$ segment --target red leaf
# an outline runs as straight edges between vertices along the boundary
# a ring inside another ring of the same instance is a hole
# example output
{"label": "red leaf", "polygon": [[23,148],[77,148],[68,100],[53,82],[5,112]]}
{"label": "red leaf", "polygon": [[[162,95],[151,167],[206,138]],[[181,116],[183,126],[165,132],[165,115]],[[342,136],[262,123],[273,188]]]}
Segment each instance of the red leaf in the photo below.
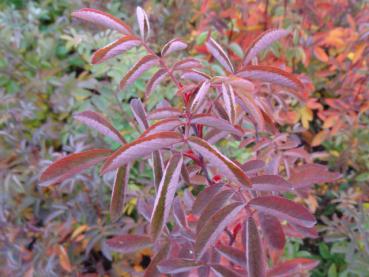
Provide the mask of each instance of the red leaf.
{"label": "red leaf", "polygon": [[110,214],[113,222],[114,221],[121,215],[123,209],[125,194],[126,189],[129,177],[130,169],[130,165],[128,164],[126,165],[121,167],[117,169],[115,177],[114,184],[111,196],[110,209]]}
{"label": "red leaf", "polygon": [[206,81],[202,83],[195,96],[193,100],[192,101],[190,110],[194,113],[200,108],[203,103],[203,102],[210,87],[210,82],[208,81]]}
{"label": "red leaf", "polygon": [[262,175],[251,178],[252,185],[252,189],[259,191],[270,191],[281,192],[285,192],[293,190],[293,188],[290,183],[286,181],[281,177],[277,175]]}
{"label": "red leaf", "polygon": [[154,90],[165,78],[168,74],[166,69],[159,69],[151,78],[147,85],[145,93],[145,98],[149,97]]}
{"label": "red leaf", "polygon": [[172,204],[176,190],[178,186],[181,168],[183,160],[182,156],[179,154],[175,154],[168,162],[161,181],[159,185],[158,191],[155,200],[153,212],[151,218],[150,233],[153,240],[156,240],[160,234],[164,225],[166,224]]}
{"label": "red leaf", "polygon": [[265,268],[265,259],[262,247],[262,244],[259,236],[257,227],[255,222],[253,218],[249,217],[246,223],[246,254],[247,268],[248,276],[253,277],[266,277]]}
{"label": "red leaf", "polygon": [[201,67],[201,64],[199,60],[192,58],[187,58],[185,59],[184,59],[175,63],[172,68],[173,71],[183,70],[194,69],[192,68],[197,68]]}
{"label": "red leaf", "polygon": [[199,219],[197,223],[196,230],[198,232],[207,224],[207,220],[211,218],[216,212],[222,208],[233,195],[234,194],[232,190],[223,190],[215,195],[207,204],[205,208],[201,214]]}
{"label": "red leaf", "polygon": [[124,89],[126,86],[131,84],[145,72],[155,65],[159,63],[158,58],[154,55],[146,55],[137,62],[128,72],[123,78],[120,83],[120,89]]}
{"label": "red leaf", "polygon": [[285,235],[282,227],[278,219],[277,220],[274,216],[259,212],[259,220],[260,226],[263,232],[263,234],[267,241],[270,246],[275,249],[282,250],[284,249],[285,244],[286,240],[285,239]]}
{"label": "red leaf", "polygon": [[246,51],[245,56],[243,63],[245,65],[251,62],[251,60],[255,57],[262,51],[268,47],[274,42],[288,35],[290,33],[286,30],[280,29],[272,29],[264,32],[255,39],[250,45]]}
{"label": "red leaf", "polygon": [[81,122],[85,124],[89,127],[95,130],[104,135],[109,137],[115,141],[121,144],[126,142],[124,138],[121,135],[103,116],[98,113],[91,111],[85,111],[74,115],[74,118]]}
{"label": "red leaf", "polygon": [[202,264],[190,259],[176,258],[173,258],[162,261],[160,264],[159,262],[158,268],[161,273],[168,274],[176,274],[190,271],[197,268],[201,266]]}
{"label": "red leaf", "polygon": [[169,247],[170,247],[169,243],[165,242],[164,244],[154,257],[151,260],[148,267],[146,269],[144,275],[144,277],[161,277],[161,275],[158,268],[158,264],[164,259],[166,258],[168,253],[170,249]]}
{"label": "red leaf", "polygon": [[148,117],[146,117],[150,120],[157,120],[164,119],[169,117],[173,117],[180,116],[181,114],[181,112],[176,108],[169,107],[165,107],[163,108],[159,108],[149,113]]}
{"label": "red leaf", "polygon": [[252,122],[258,130],[264,130],[265,128],[265,121],[263,115],[262,110],[257,104],[251,96],[245,94],[237,93],[238,97],[236,99],[241,108],[248,114],[251,119]]}
{"label": "red leaf", "polygon": [[101,48],[94,53],[92,57],[92,64],[98,64],[103,62],[109,59],[125,52],[132,48],[140,45],[141,41],[134,36],[132,35],[128,35],[118,39],[102,48]]}
{"label": "red leaf", "polygon": [[223,99],[225,106],[226,111],[228,116],[229,121],[233,124],[235,123],[236,117],[236,106],[235,95],[233,89],[231,85],[227,85],[223,83],[222,84],[222,93]]}
{"label": "red leaf", "polygon": [[255,79],[260,81],[273,83],[290,88],[296,90],[302,89],[303,85],[299,79],[298,79],[292,74],[282,70],[276,67],[270,66],[255,65],[253,66],[247,66],[241,71],[237,73],[237,76],[248,79]]}
{"label": "red leaf", "polygon": [[72,12],[72,16],[104,27],[108,28],[113,29],[123,34],[131,34],[132,32],[130,27],[125,23],[121,20],[111,15],[101,11],[89,8],[84,8],[77,11]]}
{"label": "red leaf", "polygon": [[294,185],[295,189],[307,188],[315,184],[319,184],[329,182],[333,182],[341,178],[341,174],[334,172],[329,172],[327,167],[323,165],[315,164],[305,164],[295,168],[291,168],[290,177],[288,181]]}
{"label": "red leaf", "polygon": [[289,222],[306,227],[313,227],[316,223],[315,219],[305,207],[294,202],[278,196],[264,196],[252,199],[249,203],[251,207],[257,210],[274,216],[280,219],[289,221]]}
{"label": "red leaf", "polygon": [[182,141],[183,139],[181,135],[175,132],[160,132],[153,135],[148,136],[139,138],[132,142],[121,147],[112,154],[105,162],[101,170],[101,174],[104,174],[121,166],[135,160],[146,156],[157,150],[167,147],[171,146]]}
{"label": "red leaf", "polygon": [[224,131],[238,136],[242,136],[243,135],[242,131],[238,129],[232,125],[227,121],[223,119],[219,118],[206,114],[196,114],[198,115],[194,115],[191,119],[191,123],[198,124],[218,129],[221,131]]}
{"label": "red leaf", "polygon": [[205,158],[215,167],[219,170],[221,174],[222,174],[231,180],[241,185],[250,186],[251,182],[242,169],[238,167],[235,163],[219,152],[216,148],[212,146],[206,141],[200,138],[191,136],[193,137],[188,138],[188,142],[191,148],[201,154]]}
{"label": "red leaf", "polygon": [[210,79],[210,76],[205,73],[195,70],[190,70],[182,74],[180,78],[183,79],[192,81],[197,82],[202,82],[206,81]]}
{"label": "red leaf", "polygon": [[230,268],[220,264],[210,264],[212,270],[213,270],[217,277],[224,277],[222,276],[231,277],[240,277],[245,276],[245,272],[241,273],[237,272]]}
{"label": "red leaf", "polygon": [[213,185],[206,188],[201,192],[199,194],[196,198],[193,205],[192,209],[192,213],[196,215],[200,215],[208,202],[211,201],[211,200],[221,188],[224,185],[218,184],[214,185]]}
{"label": "red leaf", "polygon": [[77,174],[78,174],[104,160],[113,152],[108,149],[93,149],[83,152],[71,154],[56,161],[47,168],[42,174],[40,178],[41,183],[38,185],[43,186],[48,186],[52,184],[59,183]]}
{"label": "red leaf", "polygon": [[161,52],[161,56],[163,57],[168,55],[174,52],[186,49],[188,45],[181,40],[179,39],[172,39],[172,40],[165,44],[162,49]]}
{"label": "red leaf", "polygon": [[[173,214],[175,219],[177,223],[181,228],[186,229],[188,226],[187,220],[183,205],[182,206],[182,202],[178,197],[174,199],[173,206]],[[184,166],[182,163],[182,170]]]}
{"label": "red leaf", "polygon": [[136,12],[137,19],[139,26],[141,36],[144,41],[145,41],[149,38],[150,34],[150,25],[148,17],[146,13],[141,7],[137,7]]}
{"label": "red leaf", "polygon": [[196,255],[199,259],[203,256],[208,248],[213,245],[216,240],[223,231],[227,225],[233,221],[238,213],[244,208],[244,204],[240,202],[236,202],[228,205],[215,213],[208,221],[206,225],[200,230],[196,238],[195,247],[194,245]]}
{"label": "red leaf", "polygon": [[136,98],[131,100],[130,105],[132,112],[142,131],[143,131],[150,127],[149,126],[145,109],[140,99],[138,98]]}
{"label": "red leaf", "polygon": [[214,39],[210,38],[209,38],[205,44],[208,50],[218,61],[228,72],[234,72],[234,69],[232,64],[228,56],[224,50],[222,48]]}
{"label": "red leaf", "polygon": [[306,258],[295,258],[282,263],[276,266],[269,270],[268,275],[268,277],[283,277],[296,276],[304,272],[309,271],[315,268],[319,263],[319,262],[320,261]]}
{"label": "red leaf", "polygon": [[155,134],[156,133],[164,131],[171,131],[173,130],[182,124],[182,123],[178,118],[174,117],[175,118],[169,118],[161,120],[156,123],[148,128],[142,135],[142,137]]}
{"label": "red leaf", "polygon": [[264,161],[260,160],[251,160],[246,162],[240,167],[246,172],[251,172],[256,171],[265,167],[265,165]]}
{"label": "red leaf", "polygon": [[237,248],[231,246],[223,245],[221,244],[216,247],[216,249],[221,255],[225,257],[232,262],[237,264],[243,267],[246,265],[246,257],[245,253]]}
{"label": "red leaf", "polygon": [[107,245],[114,251],[125,254],[135,252],[141,249],[146,248],[151,246],[151,241],[150,237],[142,235],[119,235],[121,236],[116,236],[106,241]]}

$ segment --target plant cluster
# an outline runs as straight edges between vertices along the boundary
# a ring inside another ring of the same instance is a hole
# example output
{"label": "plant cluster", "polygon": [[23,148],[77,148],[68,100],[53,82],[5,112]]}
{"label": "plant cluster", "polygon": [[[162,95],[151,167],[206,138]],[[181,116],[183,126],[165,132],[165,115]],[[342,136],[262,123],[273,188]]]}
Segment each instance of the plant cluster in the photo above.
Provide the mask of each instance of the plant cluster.
{"label": "plant cluster", "polygon": [[[142,47],[147,53],[136,62],[119,83],[120,91],[132,84],[145,72],[152,68],[157,68],[147,84],[144,99],[132,99],[130,103],[133,114],[142,133],[137,139],[128,142],[116,128],[99,113],[89,110],[74,115],[77,120],[122,145],[114,151],[107,148],[97,148],[71,154],[56,161],[43,172],[40,178],[40,186],[47,187],[64,181],[103,161],[100,173],[107,176],[114,170],[114,183],[112,191],[109,216],[112,222],[120,221],[131,169],[136,160],[144,158],[152,169],[153,181],[147,184],[146,193],[138,200],[137,213],[149,223],[139,227],[133,223],[125,225],[126,234],[115,236],[105,241],[110,250],[125,254],[149,247],[154,250],[154,255],[145,273],[146,277],[162,273],[173,274],[197,271],[200,276],[207,276],[212,272],[221,276],[278,276],[302,273],[315,267],[318,262],[304,257],[285,261],[279,256],[285,245],[285,234],[295,237],[316,237],[315,219],[307,209],[289,199],[293,195],[304,195],[311,186],[317,183],[333,181],[340,176],[335,173],[330,173],[325,166],[312,163],[312,158],[304,148],[297,134],[300,130],[298,125],[288,127],[289,107],[295,103],[308,101],[304,88],[304,82],[286,70],[271,65],[258,65],[257,55],[277,40],[289,35],[288,30],[278,29],[268,30],[250,43],[241,62],[235,65],[220,45],[208,34],[205,41],[206,49],[221,66],[215,72],[198,59],[188,58],[173,61],[172,53],[186,49],[188,45],[177,37],[167,42],[158,54],[150,48],[151,29],[147,14],[142,8],[137,7],[137,19],[140,36],[135,35],[131,27],[118,18],[98,10],[87,8],[73,12],[74,17],[117,31],[123,36],[95,52],[91,62],[97,64],[112,58],[134,47]],[[176,87],[176,97],[171,101],[163,101],[147,112],[144,104],[155,95],[156,86],[168,78]],[[237,141],[237,146],[249,152],[249,157],[242,161],[237,161],[222,154],[214,144],[224,139]]]}

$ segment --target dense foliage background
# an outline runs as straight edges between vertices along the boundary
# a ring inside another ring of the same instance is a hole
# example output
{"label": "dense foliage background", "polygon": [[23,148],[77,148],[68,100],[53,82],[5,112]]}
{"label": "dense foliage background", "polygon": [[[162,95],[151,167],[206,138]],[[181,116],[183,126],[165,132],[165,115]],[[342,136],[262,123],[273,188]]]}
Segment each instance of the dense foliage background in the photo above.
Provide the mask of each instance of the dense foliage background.
{"label": "dense foliage background", "polygon": [[[115,124],[129,142],[137,136],[138,130],[132,119],[129,102],[133,97],[143,97],[146,77],[141,78],[122,94],[115,90],[122,76],[143,53],[138,50],[131,50],[125,56],[96,66],[90,66],[91,52],[109,42],[116,36],[113,32],[95,29],[70,19],[71,11],[84,7],[100,8],[130,23],[135,21],[133,14],[137,5],[142,5],[149,14],[158,49],[172,37],[181,37],[191,44],[192,55],[210,58],[204,46],[207,31],[211,30],[236,61],[251,40],[268,28],[276,27],[289,29],[292,33],[288,49],[278,42],[263,54],[264,60],[284,63],[309,84],[309,100],[303,105],[296,105],[284,119],[289,123],[299,123],[304,129],[301,138],[314,159],[341,173],[342,177],[338,182],[319,185],[296,201],[305,203],[318,219],[319,238],[313,239],[289,239],[284,252],[285,257],[310,257],[320,261],[320,265],[312,272],[312,276],[369,276],[369,200],[368,196],[369,170],[369,45],[369,7],[365,1],[244,1],[66,1],[35,1],[10,0],[0,3],[0,175],[0,275],[14,273],[20,276],[65,276],[73,272],[120,276],[130,276],[143,271],[149,264],[152,253],[150,249],[128,256],[112,254],[107,248],[105,239],[124,231],[125,226],[141,224],[136,209],[137,200],[145,193],[145,185],[151,178],[151,172],[139,164],[135,165],[129,181],[130,193],[124,209],[126,217],[117,224],[109,220],[108,211],[112,176],[100,177],[97,171],[92,170],[56,187],[41,188],[37,185],[40,172],[61,154],[81,151],[93,145],[109,145],[116,149],[115,142],[106,140],[73,120],[72,114],[89,109],[101,112]],[[149,109],[163,99],[172,100],[173,85],[162,84],[148,104]],[[222,141],[233,156],[249,155]]]}

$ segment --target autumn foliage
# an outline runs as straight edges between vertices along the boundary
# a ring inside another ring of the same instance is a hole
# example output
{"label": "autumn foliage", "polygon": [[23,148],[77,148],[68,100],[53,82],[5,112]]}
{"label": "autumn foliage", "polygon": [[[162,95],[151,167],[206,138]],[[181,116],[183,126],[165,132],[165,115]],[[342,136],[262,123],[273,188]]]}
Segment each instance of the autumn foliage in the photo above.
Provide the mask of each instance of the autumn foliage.
{"label": "autumn foliage", "polygon": [[[205,44],[207,50],[222,67],[223,75],[214,75],[198,59],[188,58],[177,60],[169,58],[170,53],[187,49],[186,43],[178,39],[171,40],[162,48],[160,56],[150,48],[148,41],[151,34],[149,18],[143,9],[137,7],[137,20],[141,36],[135,35],[129,26],[117,18],[102,11],[91,9],[82,9],[73,13],[74,17],[115,30],[122,34],[122,38],[96,51],[92,58],[92,63],[100,63],[123,53],[133,47],[143,47],[147,53],[125,75],[119,84],[122,91],[146,71],[154,67],[158,69],[147,85],[146,97],[154,97],[154,87],[167,77],[176,85],[178,101],[159,106],[148,113],[140,99],[131,100],[131,109],[142,131],[141,136],[128,144],[117,130],[100,114],[90,111],[77,114],[76,119],[102,134],[119,142],[123,145],[112,153],[109,149],[94,149],[64,157],[47,168],[40,177],[43,186],[58,183],[102,161],[101,174],[115,172],[110,208],[111,220],[120,220],[130,168],[137,159],[148,159],[152,167],[154,196],[141,199],[138,211],[149,223],[148,229],[111,238],[106,243],[112,250],[123,254],[149,247],[155,249],[156,253],[146,272],[147,277],[161,273],[172,274],[197,271],[200,276],[207,276],[211,272],[225,276],[277,276],[305,271],[314,267],[318,262],[309,259],[279,260],[277,253],[284,249],[285,235],[291,232],[300,237],[316,237],[316,219],[304,206],[283,197],[283,193],[300,194],[316,183],[336,180],[340,175],[330,173],[315,180],[318,171],[328,171],[322,166],[312,164],[309,154],[300,146],[301,142],[295,134],[279,131],[278,125],[284,122],[291,100],[302,102],[307,101],[303,81],[288,71],[275,66],[251,64],[256,61],[259,53],[269,47],[272,43],[289,35],[288,30],[278,29],[268,30],[251,42],[241,63],[234,63],[220,44],[208,34]],[[234,160],[222,154],[214,144],[224,137],[238,141],[241,147],[252,147],[252,158],[245,161]],[[204,190],[195,195],[188,188],[200,182],[205,184]],[[268,258],[272,258],[272,267],[267,265]],[[181,196],[180,191],[187,194],[186,199]]]}
{"label": "autumn foliage", "polygon": [[[144,8],[126,4],[75,1],[61,16],[56,8],[65,5],[63,0],[47,9],[56,9],[56,16],[44,15],[36,4],[28,4],[25,16],[10,9],[0,13],[0,34],[12,36],[0,53],[0,72],[15,72],[8,77],[0,75],[1,91],[6,113],[0,117],[5,154],[0,154],[0,175],[3,179],[0,214],[0,260],[0,274],[56,276],[274,276],[367,276],[369,253],[368,183],[369,179],[369,75],[368,71],[369,7],[362,1],[234,1],[220,0],[164,2],[144,1]],[[58,44],[55,57],[46,51],[53,38]],[[35,14],[45,23],[32,28]],[[24,16],[27,23],[11,26],[6,22],[22,22]],[[40,41],[29,39],[29,32]]]}

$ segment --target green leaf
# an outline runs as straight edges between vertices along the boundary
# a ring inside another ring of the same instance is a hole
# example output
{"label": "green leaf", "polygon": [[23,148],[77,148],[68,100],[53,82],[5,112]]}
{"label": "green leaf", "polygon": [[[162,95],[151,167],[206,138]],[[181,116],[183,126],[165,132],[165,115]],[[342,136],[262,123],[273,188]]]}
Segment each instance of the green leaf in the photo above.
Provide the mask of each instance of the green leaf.
{"label": "green leaf", "polygon": [[319,252],[321,256],[325,259],[329,259],[330,258],[330,254],[329,247],[324,243],[320,243],[319,246]]}

